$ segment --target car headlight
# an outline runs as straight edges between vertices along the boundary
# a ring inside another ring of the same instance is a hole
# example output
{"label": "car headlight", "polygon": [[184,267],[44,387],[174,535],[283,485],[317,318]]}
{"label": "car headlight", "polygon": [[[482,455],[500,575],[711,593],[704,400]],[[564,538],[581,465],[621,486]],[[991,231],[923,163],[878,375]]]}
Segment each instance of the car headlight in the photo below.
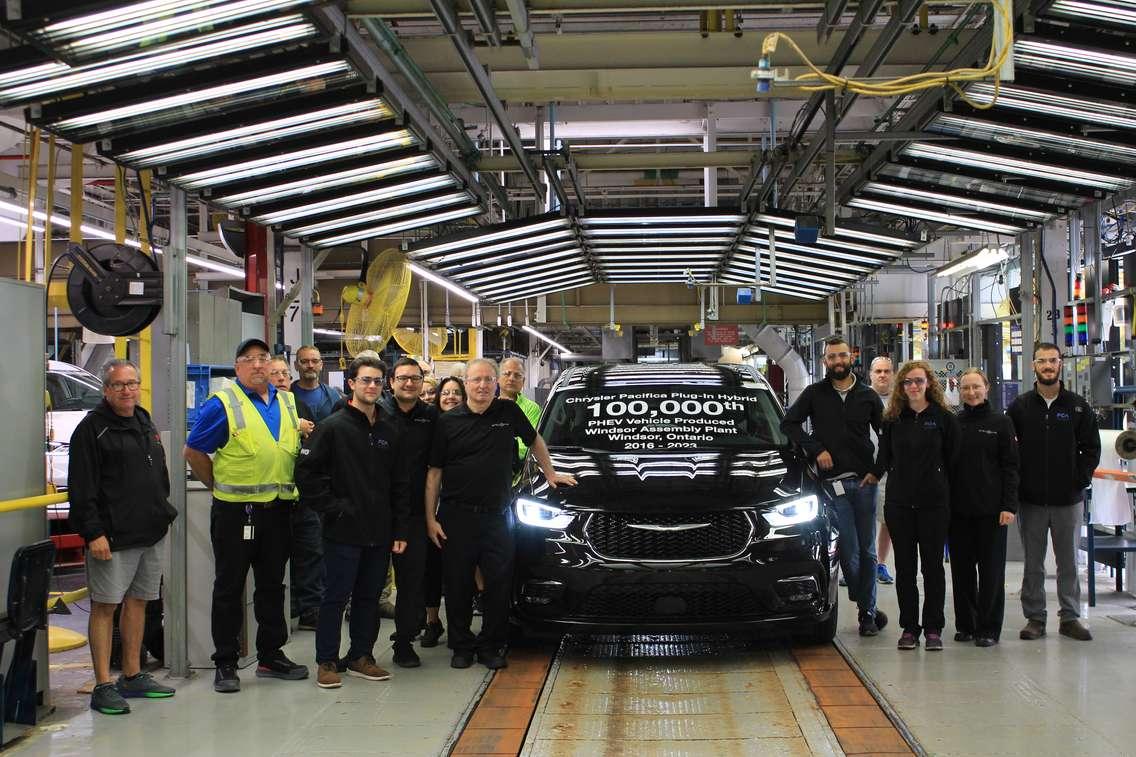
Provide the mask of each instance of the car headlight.
{"label": "car headlight", "polygon": [[574,515],[540,500],[518,496],[515,506],[518,519],[526,525],[551,529],[564,529],[572,522]]}
{"label": "car headlight", "polygon": [[804,523],[808,522],[816,518],[819,512],[819,501],[817,495],[810,495],[805,497],[785,502],[775,506],[762,514],[771,527],[780,527]]}

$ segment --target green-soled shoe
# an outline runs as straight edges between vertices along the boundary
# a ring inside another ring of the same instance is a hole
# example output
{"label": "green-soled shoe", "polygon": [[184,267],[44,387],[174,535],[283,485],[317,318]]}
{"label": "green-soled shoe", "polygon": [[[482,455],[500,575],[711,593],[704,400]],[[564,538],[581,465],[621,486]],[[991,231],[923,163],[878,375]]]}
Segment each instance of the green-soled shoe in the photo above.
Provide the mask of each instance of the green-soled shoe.
{"label": "green-soled shoe", "polygon": [[148,672],[142,672],[131,678],[120,676],[116,682],[115,686],[122,697],[131,698],[170,698],[177,692],[173,688],[159,684]]}
{"label": "green-soled shoe", "polygon": [[129,705],[118,691],[114,683],[104,683],[96,686],[92,692],[90,705],[91,709],[103,714],[112,715],[128,714],[130,710]]}

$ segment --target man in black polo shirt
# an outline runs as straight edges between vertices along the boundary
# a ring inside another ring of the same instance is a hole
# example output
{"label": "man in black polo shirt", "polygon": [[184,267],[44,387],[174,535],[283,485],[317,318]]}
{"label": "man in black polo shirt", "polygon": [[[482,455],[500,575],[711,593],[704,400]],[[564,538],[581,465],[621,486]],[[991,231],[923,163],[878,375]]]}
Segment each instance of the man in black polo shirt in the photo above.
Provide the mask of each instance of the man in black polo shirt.
{"label": "man in black polo shirt", "polygon": [[425,575],[427,538],[423,513],[417,505],[423,501],[427,464],[438,414],[437,408],[420,400],[419,396],[423,383],[423,373],[418,361],[404,356],[394,364],[390,378],[392,396],[383,401],[382,409],[398,431],[400,445],[409,470],[409,500],[412,505],[405,552],[394,555],[394,567],[397,589],[393,662],[400,667],[419,667],[421,662],[412,645],[422,627],[425,614],[424,579]]}
{"label": "man in black polo shirt", "polygon": [[[498,375],[495,363],[480,358],[469,363],[466,376],[467,404],[438,416],[425,486],[426,533],[443,551],[449,646],[453,651],[451,667],[468,669],[475,657],[487,667],[493,669],[506,667],[505,653],[514,549],[510,505],[512,501],[512,461],[516,453],[515,438],[519,437],[531,450],[550,487],[576,484],[574,476],[555,473],[546,444],[514,401],[494,399]],[[470,630],[475,567],[480,567],[485,583],[481,632],[476,638]],[[434,515],[439,490],[442,494],[440,519]]]}

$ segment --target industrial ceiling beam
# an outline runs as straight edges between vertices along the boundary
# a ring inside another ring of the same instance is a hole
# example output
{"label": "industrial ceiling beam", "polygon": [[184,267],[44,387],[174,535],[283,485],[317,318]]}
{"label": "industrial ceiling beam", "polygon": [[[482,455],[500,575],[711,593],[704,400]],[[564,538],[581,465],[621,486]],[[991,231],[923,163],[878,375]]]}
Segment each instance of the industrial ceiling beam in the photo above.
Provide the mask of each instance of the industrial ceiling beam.
{"label": "industrial ceiling beam", "polygon": [[516,35],[520,44],[528,66],[532,70],[540,69],[539,59],[534,36],[529,23],[528,11],[524,0],[506,0]]}
{"label": "industrial ceiling beam", "polygon": [[[512,157],[520,166],[538,196],[543,195],[543,187],[536,170],[524,150],[519,136],[507,116],[504,105],[496,94],[488,73],[477,59],[464,29],[461,24],[452,0],[429,0],[447,35],[451,40],[468,73],[473,79],[475,84],[512,151]],[[560,197],[562,206],[566,205],[566,197]]]}
{"label": "industrial ceiling beam", "polygon": [[492,45],[496,47],[501,45],[501,33],[497,23],[494,0],[469,0],[469,4],[476,20],[482,31],[487,37]]}

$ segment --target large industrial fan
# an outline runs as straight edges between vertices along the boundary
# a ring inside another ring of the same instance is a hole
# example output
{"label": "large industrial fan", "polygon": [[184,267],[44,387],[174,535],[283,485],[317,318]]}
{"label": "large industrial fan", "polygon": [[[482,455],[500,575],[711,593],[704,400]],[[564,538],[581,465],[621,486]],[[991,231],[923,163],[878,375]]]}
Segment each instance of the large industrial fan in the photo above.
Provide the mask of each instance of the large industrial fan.
{"label": "large industrial fan", "polygon": [[[397,343],[408,353],[425,357],[420,333],[410,328],[395,328],[394,337]],[[429,331],[429,338],[430,358],[435,359],[441,358],[449,341],[449,330],[444,327],[431,327]]]}
{"label": "large industrial fan", "polygon": [[153,258],[137,249],[108,242],[99,242],[86,247],[73,243],[57,263],[65,259],[73,263],[66,282],[67,298],[71,311],[81,325],[98,334],[114,336],[128,336],[138,333],[155,320],[161,309],[163,296],[162,275]]}
{"label": "large industrial fan", "polygon": [[349,354],[353,357],[365,350],[381,351],[393,334],[405,308],[411,285],[411,273],[401,252],[391,248],[382,252],[368,265],[364,264],[359,283],[346,286],[342,294],[344,306],[349,308],[344,326],[344,343]]}

